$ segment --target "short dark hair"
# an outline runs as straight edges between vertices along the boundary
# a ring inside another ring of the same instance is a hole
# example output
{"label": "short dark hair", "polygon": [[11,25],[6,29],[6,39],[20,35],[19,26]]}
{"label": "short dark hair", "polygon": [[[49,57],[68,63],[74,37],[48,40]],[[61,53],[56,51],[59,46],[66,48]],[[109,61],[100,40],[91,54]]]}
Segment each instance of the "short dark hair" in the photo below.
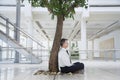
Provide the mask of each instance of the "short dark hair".
{"label": "short dark hair", "polygon": [[60,46],[64,46],[62,45],[64,44],[66,40],[67,40],[69,39],[62,38],[60,42]]}

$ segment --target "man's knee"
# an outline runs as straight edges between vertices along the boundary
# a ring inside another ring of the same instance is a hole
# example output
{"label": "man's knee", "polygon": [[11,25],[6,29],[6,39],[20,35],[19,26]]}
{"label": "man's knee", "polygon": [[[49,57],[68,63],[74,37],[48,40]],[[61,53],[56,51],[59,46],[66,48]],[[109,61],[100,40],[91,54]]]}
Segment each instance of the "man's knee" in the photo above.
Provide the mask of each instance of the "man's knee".
{"label": "man's knee", "polygon": [[84,69],[84,64],[82,63],[80,63],[80,68],[83,69]]}
{"label": "man's knee", "polygon": [[84,69],[84,64],[79,62],[75,62],[77,63],[73,63],[76,64],[74,66],[77,70],[77,68],[81,70],[82,69]]}
{"label": "man's knee", "polygon": [[84,69],[84,64],[83,63],[79,63],[78,65],[80,69]]}

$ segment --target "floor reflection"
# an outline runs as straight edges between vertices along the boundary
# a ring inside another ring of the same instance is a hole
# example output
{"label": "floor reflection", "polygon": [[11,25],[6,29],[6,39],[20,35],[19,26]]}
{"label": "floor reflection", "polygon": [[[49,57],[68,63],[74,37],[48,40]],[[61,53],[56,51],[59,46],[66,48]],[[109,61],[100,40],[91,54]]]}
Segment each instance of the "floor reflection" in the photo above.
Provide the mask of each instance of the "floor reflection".
{"label": "floor reflection", "polygon": [[[38,69],[41,67],[30,67],[30,68],[25,66],[23,67],[19,67],[17,68],[13,66],[14,67],[1,67],[0,70],[0,80],[13,80],[19,78],[21,78],[28,74],[33,74],[33,71]],[[13,65],[14,65],[14,64],[13,63]]]}
{"label": "floor reflection", "polygon": [[33,75],[36,71],[42,69],[46,70],[48,66],[47,64],[49,63],[39,64],[0,64],[0,80],[119,80],[120,78],[120,62],[116,62],[110,61],[111,62],[103,61],[83,61],[83,62],[85,65],[85,70],[84,74],[80,74],[68,75],[67,74],[63,75],[49,76],[51,75]]}

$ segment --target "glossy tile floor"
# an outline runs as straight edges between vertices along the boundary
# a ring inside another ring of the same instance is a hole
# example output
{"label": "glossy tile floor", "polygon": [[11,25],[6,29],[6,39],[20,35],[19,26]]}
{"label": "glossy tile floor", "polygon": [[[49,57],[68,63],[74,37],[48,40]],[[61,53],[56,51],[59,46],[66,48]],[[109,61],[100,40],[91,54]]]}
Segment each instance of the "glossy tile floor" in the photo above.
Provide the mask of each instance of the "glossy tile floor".
{"label": "glossy tile floor", "polygon": [[111,61],[82,61],[85,65],[85,73],[83,74],[76,74],[70,75],[66,74],[62,75],[42,75],[44,74],[38,75],[33,75],[37,70],[42,69],[46,70],[48,65],[47,66],[47,62],[45,62],[41,64],[0,64],[0,80],[120,80],[120,61],[115,62]]}

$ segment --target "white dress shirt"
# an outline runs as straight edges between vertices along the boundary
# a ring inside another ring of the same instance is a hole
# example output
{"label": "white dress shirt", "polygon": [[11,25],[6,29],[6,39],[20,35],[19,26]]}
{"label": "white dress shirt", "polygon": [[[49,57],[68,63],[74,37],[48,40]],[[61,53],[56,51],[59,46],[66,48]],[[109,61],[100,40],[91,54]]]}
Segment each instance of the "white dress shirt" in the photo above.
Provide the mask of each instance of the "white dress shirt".
{"label": "white dress shirt", "polygon": [[65,51],[68,49],[62,48],[61,48],[58,54],[58,62],[59,68],[62,67],[68,66],[72,66],[72,63],[70,61],[70,55],[67,55],[69,54]]}

